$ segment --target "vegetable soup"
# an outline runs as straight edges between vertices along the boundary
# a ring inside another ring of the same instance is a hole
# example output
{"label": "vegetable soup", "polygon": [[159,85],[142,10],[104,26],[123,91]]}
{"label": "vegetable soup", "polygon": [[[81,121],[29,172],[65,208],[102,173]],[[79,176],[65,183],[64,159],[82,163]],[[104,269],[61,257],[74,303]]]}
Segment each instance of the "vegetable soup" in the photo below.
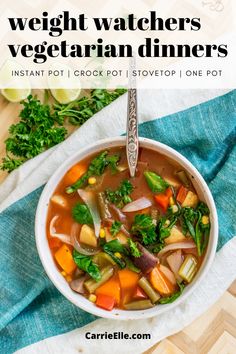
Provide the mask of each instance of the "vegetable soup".
{"label": "vegetable soup", "polygon": [[141,310],[173,302],[180,296],[186,286],[191,283],[199,269],[207,247],[210,230],[209,210],[206,204],[201,201],[191,182],[192,178],[183,168],[165,156],[147,148],[140,148],[136,177],[130,178],[125,149],[125,147],[109,149],[80,161],[66,173],[54,192],[50,200],[47,219],[47,229],[48,243],[59,271],[68,283],[72,290],[82,295],[99,307],[109,311],[115,308],[127,310]]}

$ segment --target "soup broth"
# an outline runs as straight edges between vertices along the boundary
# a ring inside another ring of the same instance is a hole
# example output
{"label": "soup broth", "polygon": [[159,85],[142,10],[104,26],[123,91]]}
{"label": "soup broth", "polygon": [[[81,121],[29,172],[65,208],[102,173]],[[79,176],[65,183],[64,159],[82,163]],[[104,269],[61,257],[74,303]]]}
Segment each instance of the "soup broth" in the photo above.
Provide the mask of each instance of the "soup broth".
{"label": "soup broth", "polygon": [[173,161],[155,151],[144,148],[140,149],[136,174],[134,178],[130,178],[125,149],[121,147],[102,151],[79,162],[66,173],[52,195],[48,209],[47,224],[47,234],[49,246],[59,271],[73,290],[86,297],[97,306],[108,311],[117,308],[128,310],[140,310],[172,302],[181,295],[184,289],[194,278],[199,269],[204,256],[210,231],[209,210],[206,204],[200,201],[191,181],[192,177]]}

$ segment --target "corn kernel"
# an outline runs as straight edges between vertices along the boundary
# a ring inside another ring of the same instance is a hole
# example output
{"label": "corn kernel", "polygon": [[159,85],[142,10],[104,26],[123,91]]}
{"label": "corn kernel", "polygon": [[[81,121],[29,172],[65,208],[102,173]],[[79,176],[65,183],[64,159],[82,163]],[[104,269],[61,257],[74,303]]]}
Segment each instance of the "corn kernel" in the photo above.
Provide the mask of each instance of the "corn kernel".
{"label": "corn kernel", "polygon": [[175,204],[174,198],[172,197],[170,197],[169,201],[169,205],[172,206]]}
{"label": "corn kernel", "polygon": [[209,217],[206,215],[204,215],[201,220],[203,225],[205,225],[209,224]]}
{"label": "corn kernel", "polygon": [[96,183],[96,178],[94,177],[90,177],[88,180],[88,184],[92,185]]}
{"label": "corn kernel", "polygon": [[65,271],[62,271],[61,273],[65,278],[67,274]]}
{"label": "corn kernel", "polygon": [[94,303],[96,302],[97,296],[94,294],[90,294],[88,298],[89,300],[90,301]]}
{"label": "corn kernel", "polygon": [[71,282],[72,280],[72,279],[71,275],[66,275],[65,280],[66,278],[67,282]]}
{"label": "corn kernel", "polygon": [[179,210],[177,205],[175,204],[173,205],[172,206],[172,211],[173,213],[177,213],[178,211]]}
{"label": "corn kernel", "polygon": [[167,227],[170,225],[170,220],[168,218],[165,222],[164,226]]}
{"label": "corn kernel", "polygon": [[119,252],[115,252],[114,255],[118,258],[122,258],[122,256]]}
{"label": "corn kernel", "polygon": [[101,228],[99,234],[100,238],[104,238],[106,236],[105,229]]}

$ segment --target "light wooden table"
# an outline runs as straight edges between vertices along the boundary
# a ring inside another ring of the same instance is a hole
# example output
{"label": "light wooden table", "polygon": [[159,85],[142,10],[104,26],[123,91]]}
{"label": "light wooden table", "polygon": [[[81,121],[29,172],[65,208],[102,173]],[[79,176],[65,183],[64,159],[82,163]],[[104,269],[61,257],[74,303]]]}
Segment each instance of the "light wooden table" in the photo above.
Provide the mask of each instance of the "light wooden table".
{"label": "light wooden table", "polygon": [[[165,339],[158,343],[144,354],[207,354],[236,354],[236,280],[229,289],[224,294],[215,305],[210,308],[207,312],[182,331]],[[8,135],[8,129],[10,125],[18,121],[18,115],[20,108],[20,104],[9,103],[2,97],[0,97],[0,159],[5,155],[5,148],[4,141]],[[0,183],[7,177],[7,173],[0,171]]]}

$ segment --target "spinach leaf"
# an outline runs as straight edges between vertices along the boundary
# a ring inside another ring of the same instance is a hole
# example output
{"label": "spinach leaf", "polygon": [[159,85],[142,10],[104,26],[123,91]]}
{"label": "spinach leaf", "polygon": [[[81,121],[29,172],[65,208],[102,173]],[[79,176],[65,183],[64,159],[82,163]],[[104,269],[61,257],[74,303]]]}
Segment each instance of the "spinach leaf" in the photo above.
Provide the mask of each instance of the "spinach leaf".
{"label": "spinach leaf", "polygon": [[106,243],[103,247],[104,251],[107,252],[107,251],[115,253],[116,252],[122,253],[124,254],[128,254],[128,252],[126,248],[126,247],[123,246],[118,239],[116,239],[111,241],[110,241]]}
{"label": "spinach leaf", "polygon": [[169,185],[162,177],[153,172],[149,171],[145,171],[144,174],[145,178],[150,189],[155,193],[160,193],[164,192]]}
{"label": "spinach leaf", "polygon": [[161,304],[166,304],[174,302],[182,293],[185,287],[185,285],[181,283],[178,283],[179,289],[179,291],[178,291],[172,295],[168,297],[162,298],[159,300],[160,305]]}
{"label": "spinach leaf", "polygon": [[129,180],[123,180],[117,190],[113,191],[109,189],[106,190],[106,196],[109,201],[110,202],[114,204],[119,208],[121,208],[126,204],[132,201],[129,195],[131,194],[133,190],[133,186]]}
{"label": "spinach leaf", "polygon": [[91,225],[93,224],[93,220],[89,209],[86,204],[81,203],[77,203],[72,209],[72,215],[75,221],[81,224],[86,224]]}
{"label": "spinach leaf", "polygon": [[196,223],[195,236],[195,240],[197,247],[199,257],[200,256],[202,255],[205,250],[206,247],[208,242],[210,231],[210,223],[204,224],[203,225],[202,219],[202,215],[199,210],[197,213],[198,214],[198,218]]}
{"label": "spinach leaf", "polygon": [[118,221],[114,221],[112,224],[111,229],[110,227],[110,231],[112,235],[112,236],[116,236],[120,230],[122,225],[122,223]]}
{"label": "spinach leaf", "polygon": [[73,258],[77,266],[82,270],[88,273],[91,277],[97,281],[99,281],[101,278],[101,274],[99,269],[97,265],[92,262],[92,258],[90,256],[86,256],[80,253],[74,249],[73,252]]}
{"label": "spinach leaf", "polygon": [[166,216],[161,218],[159,222],[157,227],[159,240],[161,242],[170,235],[172,227],[176,224],[177,220],[177,218],[174,214],[172,215]]}
{"label": "spinach leaf", "polygon": [[128,238],[128,242],[130,250],[131,255],[134,257],[140,257],[142,254],[140,250],[138,249],[137,242],[135,242],[130,238]]}
{"label": "spinach leaf", "polygon": [[144,214],[137,214],[135,217],[134,221],[131,228],[131,233],[135,235],[143,237],[142,238],[142,242],[146,245],[150,244],[155,242],[157,237],[155,229],[157,229],[156,228],[150,215]]}
{"label": "spinach leaf", "polygon": [[186,207],[182,209],[182,224],[183,234],[184,232],[185,236],[188,231],[194,240],[195,238],[195,226],[197,217],[197,213],[196,212],[193,208],[189,207]]}

